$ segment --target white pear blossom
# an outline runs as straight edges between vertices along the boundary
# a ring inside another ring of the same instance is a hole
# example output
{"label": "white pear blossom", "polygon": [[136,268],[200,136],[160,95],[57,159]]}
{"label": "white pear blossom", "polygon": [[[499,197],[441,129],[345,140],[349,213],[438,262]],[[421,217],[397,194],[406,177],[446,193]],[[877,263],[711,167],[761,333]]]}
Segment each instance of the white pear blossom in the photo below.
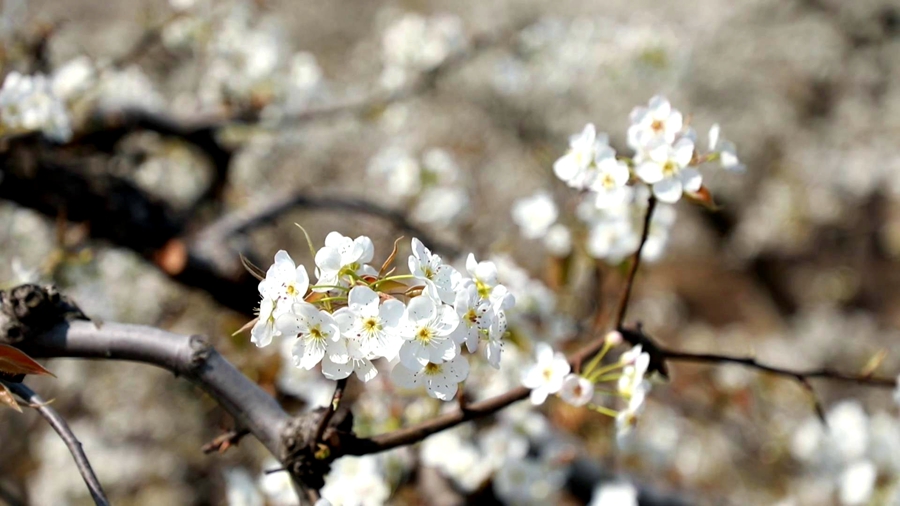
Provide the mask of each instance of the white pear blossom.
{"label": "white pear blossom", "polygon": [[317,278],[317,285],[325,285],[314,290],[324,292],[329,290],[328,286],[347,286],[347,277],[351,275],[375,274],[375,270],[366,264],[374,258],[374,246],[370,238],[366,236],[360,236],[354,239],[350,239],[337,232],[332,232],[327,235],[323,246],[316,254],[315,258]]}
{"label": "white pear blossom", "polygon": [[339,361],[333,360],[331,354],[326,353],[322,360],[322,373],[327,379],[336,380],[347,378],[350,374],[355,372],[358,378],[365,383],[375,378],[378,372],[371,360],[377,356],[372,353],[367,353],[363,348],[363,339],[356,337],[358,330],[355,326],[359,318],[348,308],[342,308],[332,313],[342,335],[341,341],[345,344],[348,360],[342,361],[344,357],[338,357]]}
{"label": "white pear blossom", "polygon": [[357,341],[363,355],[373,355],[377,357],[384,357],[391,360],[398,349],[397,343],[402,339],[400,335],[400,324],[406,308],[403,303],[395,299],[387,299],[382,303],[378,293],[365,286],[356,286],[348,293],[348,305],[347,310],[350,314],[349,327],[345,330],[342,325],[342,334],[352,341]]}
{"label": "white pear blossom", "polygon": [[474,283],[468,281],[455,292],[454,308],[459,318],[459,324],[453,336],[458,345],[465,344],[470,353],[475,353],[482,335],[488,332],[494,321],[494,313],[493,308],[489,301],[480,298]]}
{"label": "white pear blossom", "polygon": [[277,318],[290,311],[294,303],[302,302],[309,288],[309,278],[304,265],[296,266],[289,254],[285,250],[280,250],[276,253],[273,265],[267,270],[266,277],[259,284],[258,289],[262,299],[260,303],[259,319],[251,331],[251,341],[259,347],[264,347],[271,343],[272,339],[281,334],[275,324]]}
{"label": "white pear blossom", "polygon": [[558,208],[549,193],[545,191],[540,191],[529,197],[522,198],[515,201],[512,207],[512,219],[520,228],[522,235],[527,239],[537,239],[545,236],[548,230],[558,217]]}
{"label": "white pear blossom", "polygon": [[588,379],[576,374],[569,374],[564,378],[559,395],[564,401],[574,406],[583,406],[589,402],[592,398],[594,393],[594,385]]}
{"label": "white pear blossom", "polygon": [[459,383],[463,381],[468,377],[469,365],[465,358],[460,354],[451,359],[440,363],[427,363],[424,367],[410,368],[406,367],[403,362],[397,363],[391,373],[391,377],[394,383],[403,388],[412,389],[424,385],[429,396],[444,401],[450,400],[456,395]]}
{"label": "white pear blossom", "polygon": [[630,178],[630,171],[626,163],[616,158],[615,151],[610,148],[605,148],[598,151],[595,159],[596,173],[588,187],[595,192],[595,205],[602,209],[621,203],[628,195],[624,189]]}
{"label": "white pear blossom", "polygon": [[475,259],[474,255],[470,253],[467,258],[466,263],[466,270],[475,283],[479,296],[484,299],[490,300],[496,310],[505,310],[511,308],[515,303],[515,298],[504,285],[499,284],[496,264],[492,261],[483,261],[479,262]]}
{"label": "white pear blossom", "polygon": [[12,70],[6,77],[0,90],[0,127],[8,133],[23,133],[37,131],[42,131],[48,138],[61,142],[67,141],[71,138],[72,132],[68,113],[63,102],[53,91],[51,82],[43,75],[26,76]]}
{"label": "white pear blossom", "polygon": [[451,359],[459,353],[459,347],[451,336],[459,324],[459,318],[453,307],[441,303],[426,295],[411,299],[408,305],[400,329],[401,335],[405,340],[400,349],[399,354],[400,361],[408,368],[412,370],[420,370],[428,363],[440,363]]}
{"label": "white pear blossom", "polygon": [[367,174],[373,179],[382,182],[382,186],[388,195],[403,199],[411,197],[419,192],[422,186],[421,175],[421,168],[419,162],[405,150],[398,147],[387,147],[380,152],[368,163]]}
{"label": "white pear blossom", "polygon": [[558,352],[554,353],[553,349],[545,343],[538,343],[535,350],[536,362],[522,373],[522,384],[531,390],[530,399],[534,405],[543,404],[549,394],[557,393],[562,389],[564,379],[571,369],[570,365],[563,354]]}
{"label": "white pear blossom", "polygon": [[426,285],[433,286],[441,301],[448,304],[453,304],[456,299],[455,286],[459,283],[461,276],[459,272],[450,265],[444,264],[440,256],[432,253],[419,239],[412,238],[412,253],[408,260],[408,266],[411,274],[417,279],[423,281]]}
{"label": "white pear blossom", "polygon": [[647,107],[637,107],[633,109],[630,116],[631,122],[627,136],[629,146],[640,154],[647,146],[660,141],[666,144],[672,144],[678,134],[682,131],[684,124],[682,113],[672,107],[668,100],[662,96],[655,96],[650,99]]}
{"label": "white pear blossom", "polygon": [[629,397],[641,389],[646,382],[644,378],[649,366],[650,355],[642,351],[642,347],[640,343],[621,355],[620,362],[625,365],[622,370],[621,376],[618,382],[618,389],[619,393],[626,397]]}
{"label": "white pear blossom", "polygon": [[700,189],[702,182],[702,177],[697,170],[688,166],[693,156],[694,144],[690,139],[682,138],[673,145],[663,142],[659,142],[648,147],[646,155],[635,169],[636,174],[645,182],[651,185],[653,193],[661,202],[674,203],[679,200],[684,192],[695,192]]}
{"label": "white pear blossom", "polygon": [[503,350],[503,342],[502,340],[506,333],[508,326],[507,317],[505,311],[494,307],[494,312],[488,333],[488,337],[485,349],[485,356],[489,364],[497,370],[500,366],[501,355]]}
{"label": "white pear blossom", "polygon": [[335,363],[346,363],[349,359],[346,343],[341,337],[340,330],[332,315],[315,307],[311,304],[303,302],[294,304],[291,311],[278,317],[275,324],[278,330],[288,337],[297,337],[292,352],[294,359],[294,365],[307,370],[311,369],[323,359],[327,352],[331,361]]}
{"label": "white pear blossom", "polygon": [[570,138],[570,144],[568,152],[556,161],[553,166],[554,174],[571,187],[578,189],[584,189],[591,181],[589,169],[594,162],[599,147],[608,144],[608,139],[605,134],[597,135],[596,130],[593,124],[587,124],[581,133]]}

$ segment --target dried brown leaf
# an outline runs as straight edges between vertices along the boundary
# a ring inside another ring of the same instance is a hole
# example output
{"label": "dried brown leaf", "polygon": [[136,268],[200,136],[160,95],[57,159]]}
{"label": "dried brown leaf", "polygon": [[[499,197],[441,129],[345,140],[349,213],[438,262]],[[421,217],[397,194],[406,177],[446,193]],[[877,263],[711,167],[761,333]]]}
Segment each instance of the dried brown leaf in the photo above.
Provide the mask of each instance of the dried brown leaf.
{"label": "dried brown leaf", "polygon": [[11,374],[26,374],[47,375],[54,376],[51,372],[46,369],[40,364],[23,352],[14,347],[0,343],[0,372]]}

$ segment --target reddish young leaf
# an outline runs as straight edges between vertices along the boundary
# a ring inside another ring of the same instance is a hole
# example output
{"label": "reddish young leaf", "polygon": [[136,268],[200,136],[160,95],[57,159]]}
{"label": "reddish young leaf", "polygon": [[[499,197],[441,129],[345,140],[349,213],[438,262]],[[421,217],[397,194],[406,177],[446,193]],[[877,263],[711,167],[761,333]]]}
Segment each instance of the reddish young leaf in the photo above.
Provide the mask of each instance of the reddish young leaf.
{"label": "reddish young leaf", "polygon": [[395,259],[397,255],[399,248],[399,243],[403,238],[403,236],[396,238],[394,243],[392,251],[388,258],[384,262],[379,272],[379,277],[385,277],[387,271]]}
{"label": "reddish young leaf", "polygon": [[714,201],[713,197],[709,190],[705,186],[701,186],[701,188],[695,193],[686,192],[686,196],[692,201],[701,205],[709,210],[716,211],[720,209],[718,205]]}
{"label": "reddish young leaf", "polygon": [[0,404],[5,405],[21,413],[22,410],[18,403],[13,396],[11,392],[7,389],[5,385],[0,384]]}
{"label": "reddish young leaf", "polygon": [[12,374],[26,374],[49,375],[54,376],[53,374],[26,354],[11,346],[0,343],[0,372]]}

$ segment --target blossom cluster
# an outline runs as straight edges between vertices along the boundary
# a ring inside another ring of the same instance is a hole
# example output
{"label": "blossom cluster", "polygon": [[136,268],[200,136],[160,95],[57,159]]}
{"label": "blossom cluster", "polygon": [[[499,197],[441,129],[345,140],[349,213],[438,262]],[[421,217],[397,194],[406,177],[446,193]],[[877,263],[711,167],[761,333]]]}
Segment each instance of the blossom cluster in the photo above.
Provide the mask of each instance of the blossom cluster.
{"label": "blossom cluster", "polygon": [[446,226],[451,224],[463,215],[469,203],[469,194],[462,181],[460,168],[449,153],[445,149],[436,148],[428,149],[419,157],[415,157],[406,150],[398,147],[389,147],[379,152],[370,162],[367,168],[367,176],[384,187],[386,196],[393,202],[400,200],[406,202],[410,209],[411,217],[417,221],[423,223]]}
{"label": "blossom cluster", "polygon": [[413,13],[407,13],[385,29],[382,41],[384,68],[381,79],[382,85],[389,89],[397,88],[407,83],[416,73],[429,71],[438,66],[453,54],[465,48],[467,42],[464,34],[461,19],[452,15],[439,15],[428,17]]}
{"label": "blossom cluster", "polygon": [[[627,131],[627,145],[634,151],[631,157],[620,156],[611,145],[608,134],[598,132],[593,124],[588,124],[581,132],[570,139],[568,151],[553,164],[554,174],[570,187],[581,192],[581,201],[575,216],[587,229],[584,239],[584,250],[592,257],[616,264],[639,248],[648,199],[651,194],[660,202],[651,222],[648,238],[641,257],[651,261],[661,257],[677,214],[672,206],[685,196],[707,205],[713,204],[709,192],[702,186],[702,176],[697,167],[704,163],[718,160],[725,169],[736,173],[744,169],[737,156],[735,144],[721,137],[721,129],[718,124],[711,126],[708,137],[708,151],[701,153],[698,147],[696,131],[688,125],[683,114],[672,107],[668,100],[661,96],[654,96],[646,107],[636,107],[631,114],[631,123]],[[526,239],[542,238],[549,253],[564,257],[572,251],[573,231],[558,222],[559,214],[556,204],[546,191],[518,200],[512,208],[512,216]]]}
{"label": "blossom cluster", "polygon": [[[616,421],[617,436],[621,438],[628,435],[636,422],[650,388],[650,383],[646,379],[650,358],[640,345],[635,346],[621,355],[619,360],[607,365],[601,365],[602,360],[610,349],[622,343],[622,335],[614,330],[606,336],[603,349],[587,364],[580,374],[572,373],[569,362],[562,353],[554,352],[550,346],[540,342],[536,347],[536,362],[522,373],[522,384],[531,390],[530,399],[533,404],[538,405],[542,404],[550,394],[556,394],[564,401],[575,406],[587,406],[601,413],[614,417]],[[610,394],[626,401],[624,409],[617,411],[600,404],[593,404],[594,397],[599,394]],[[612,391],[595,389],[595,385],[603,382],[615,382],[617,387]]]}
{"label": "blossom cluster", "polygon": [[461,349],[473,355],[481,347],[489,364],[499,369],[504,334],[507,329],[505,312],[515,304],[514,296],[497,280],[497,269],[493,261],[478,262],[471,253],[466,260],[465,275],[433,253],[418,239],[412,239],[412,253],[408,259],[409,274],[391,276],[386,263],[380,271],[368,264],[374,259],[374,247],[370,238],[362,236],[352,239],[332,231],[315,255],[317,282],[312,286],[305,267],[296,265],[287,252],[279,251],[258,288],[261,298],[258,318],[251,331],[251,341],[262,348],[279,336],[292,340],[293,364],[308,371],[321,364],[322,375],[331,380],[343,379],[354,373],[366,383],[379,373],[372,360],[384,359],[394,365],[390,376],[399,387],[410,388],[424,386],[430,396],[443,400],[451,400],[469,373],[469,364]]}
{"label": "blossom cluster", "polygon": [[29,76],[14,71],[7,74],[0,89],[0,131],[5,134],[14,134],[41,131],[49,138],[63,143],[70,138],[72,133],[69,117],[64,103],[54,92],[51,80],[40,74]]}

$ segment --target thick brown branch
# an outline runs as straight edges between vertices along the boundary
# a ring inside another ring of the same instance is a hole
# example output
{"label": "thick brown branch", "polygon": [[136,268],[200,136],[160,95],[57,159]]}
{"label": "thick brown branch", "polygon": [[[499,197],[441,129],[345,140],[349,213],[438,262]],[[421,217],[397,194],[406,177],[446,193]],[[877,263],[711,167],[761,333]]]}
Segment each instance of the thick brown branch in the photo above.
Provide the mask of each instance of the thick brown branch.
{"label": "thick brown branch", "polygon": [[238,371],[202,337],[179,335],[146,326],[105,323],[100,327],[86,321],[74,321],[57,326],[47,333],[30,338],[19,345],[32,356],[48,358],[61,357],[125,360],[156,365],[188,379],[198,385],[230,413],[240,427],[245,427],[279,459],[282,454],[282,430],[291,418],[272,397]]}
{"label": "thick brown branch", "polygon": [[101,506],[108,506],[109,502],[79,441],[71,430],[66,421],[37,394],[22,383],[6,383],[7,388],[30,405],[46,420],[67,446],[86,485],[96,505]]}

